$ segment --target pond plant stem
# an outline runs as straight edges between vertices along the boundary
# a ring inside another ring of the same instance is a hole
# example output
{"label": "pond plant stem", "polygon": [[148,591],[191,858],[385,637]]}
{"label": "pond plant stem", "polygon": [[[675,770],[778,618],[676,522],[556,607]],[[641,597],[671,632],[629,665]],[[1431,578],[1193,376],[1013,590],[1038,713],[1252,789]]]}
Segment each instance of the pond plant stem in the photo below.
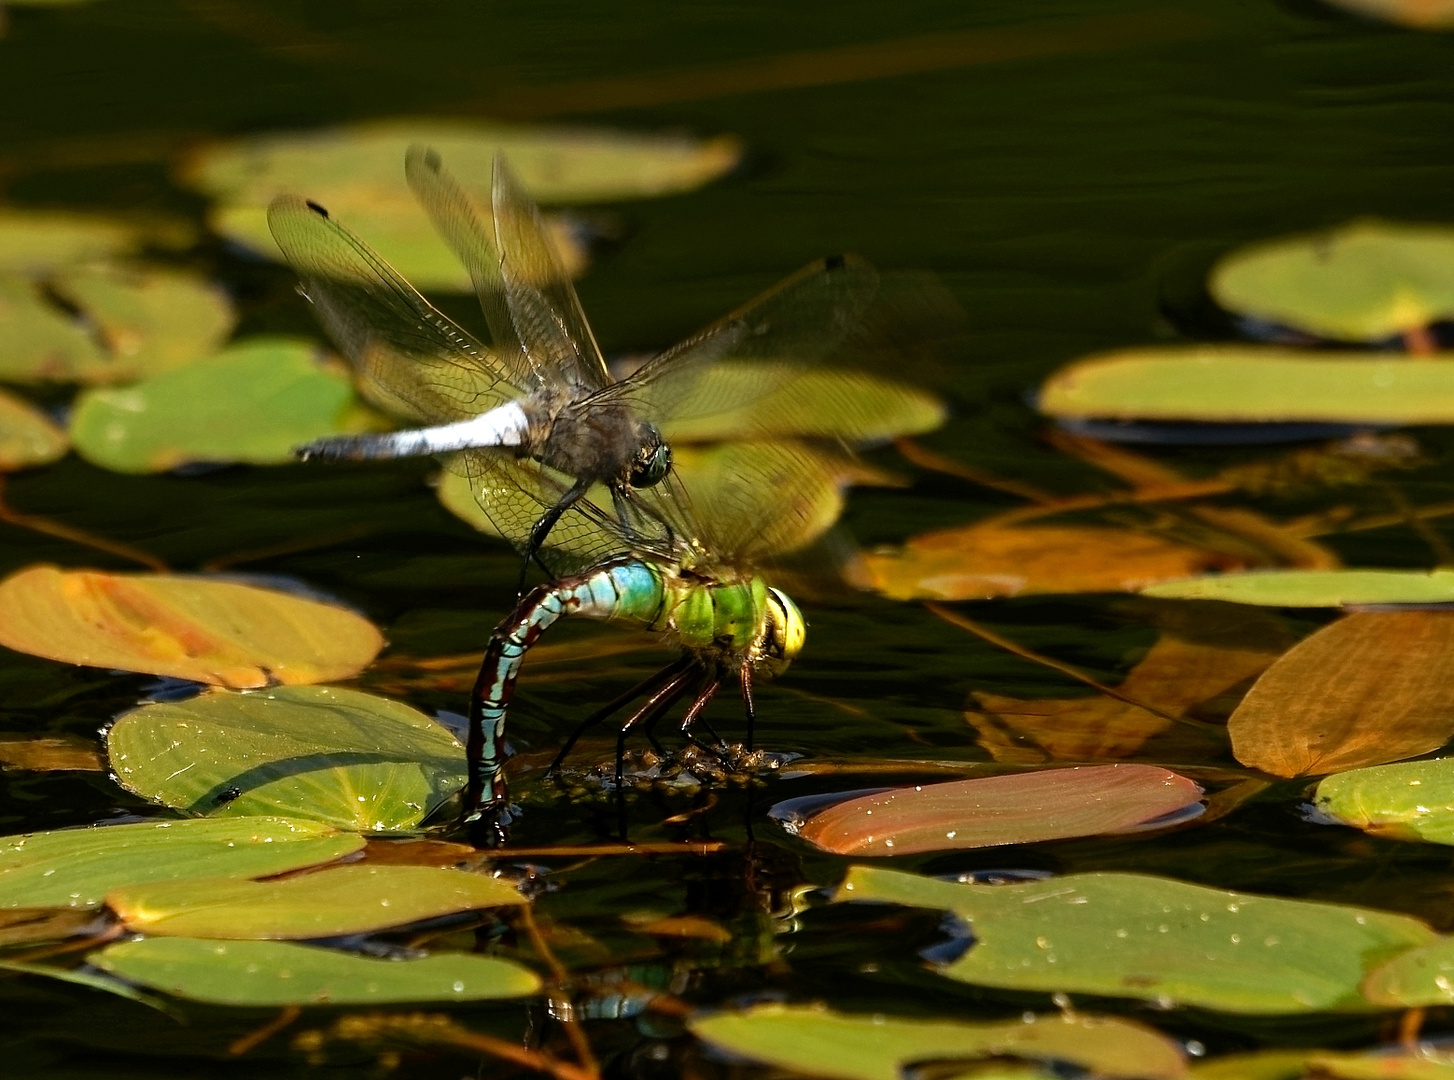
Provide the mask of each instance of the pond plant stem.
{"label": "pond plant stem", "polygon": [[553,953],[540,931],[529,904],[520,906],[517,917],[538,956],[548,969],[551,977],[546,991],[550,996],[564,999],[565,1011],[556,1017],[571,1044],[579,1064],[593,1076],[600,1076],[600,1067],[577,1016],[575,1005],[568,991],[569,972]]}
{"label": "pond plant stem", "polygon": [[107,553],[144,566],[158,573],[166,573],[171,569],[165,562],[147,552],[127,544],[102,538],[42,516],[25,514],[14,509],[5,501],[4,492],[5,475],[0,472],[0,521],[23,528]]}
{"label": "pond plant stem", "polygon": [[227,1048],[227,1056],[235,1058],[244,1056],[276,1034],[290,1026],[303,1014],[299,1005],[287,1005],[275,1017],[248,1033],[233,1041]]}

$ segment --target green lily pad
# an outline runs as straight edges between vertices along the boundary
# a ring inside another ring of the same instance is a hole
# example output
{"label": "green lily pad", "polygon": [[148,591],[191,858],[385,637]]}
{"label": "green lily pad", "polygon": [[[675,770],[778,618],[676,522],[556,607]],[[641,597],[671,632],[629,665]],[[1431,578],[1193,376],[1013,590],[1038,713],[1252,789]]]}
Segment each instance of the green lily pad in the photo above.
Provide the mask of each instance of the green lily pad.
{"label": "green lily pad", "polygon": [[1370,972],[1363,985],[1364,995],[1371,1001],[1387,1007],[1408,1008],[1454,1004],[1454,937],[1446,936],[1402,954]]}
{"label": "green lily pad", "polygon": [[1283,1014],[1370,1008],[1358,991],[1365,974],[1405,950],[1430,943],[1435,933],[1420,920],[1369,909],[1235,893],[1152,876],[1121,873],[1080,874],[1010,885],[956,884],[910,874],[860,866],[851,868],[835,899],[877,901],[950,910],[970,922],[976,939],[969,951],[940,970],[958,981],[1019,990],[1099,994],[1200,1006],[1238,1014]]}
{"label": "green lily pad", "polygon": [[0,272],[47,273],[63,267],[96,260],[133,254],[138,247],[140,239],[135,230],[122,222],[96,216],[9,208],[0,210]]}
{"label": "green lily pad", "polygon": [[[416,143],[433,147],[482,206],[489,206],[493,155],[503,151],[529,194],[545,203],[589,203],[667,194],[696,188],[735,166],[742,152],[736,140],[628,135],[611,132],[425,120],[395,120],[296,134],[254,136],[205,146],[185,159],[178,172],[181,181],[220,202],[209,219],[215,230],[267,256],[280,257],[266,224],[265,208],[279,193],[301,194],[327,207],[419,289],[470,290],[469,275],[437,234],[405,183],[403,163],[407,149]],[[566,228],[552,229],[569,271],[585,259]]]}
{"label": "green lily pad", "polygon": [[346,374],[319,364],[313,344],[301,339],[262,338],[235,345],[207,359],[127,387],[88,390],[78,397],[69,428],[78,453],[93,463],[117,472],[140,473],[164,471],[191,462],[243,462],[255,464],[280,464],[294,461],[294,448],[322,436],[355,429],[362,421]]}
{"label": "green lily pad", "polygon": [[772,1004],[731,1012],[711,1013],[692,1018],[687,1025],[694,1035],[729,1052],[796,1073],[847,1080],[901,1080],[914,1063],[1008,1057],[1069,1064],[1095,1075],[1141,1080],[1182,1077],[1187,1066],[1178,1044],[1147,1027],[1115,1018],[1090,1016],[1027,1016],[1025,1020],[994,1023],[968,1023],[840,1013],[821,1007]]}
{"label": "green lily pad", "polygon": [[458,870],[396,865],[353,864],[268,882],[238,880],[234,877],[164,882],[120,888],[107,895],[106,903],[131,930],[151,935],[227,939],[306,939],[370,933],[459,912],[527,903],[525,897],[506,881]]}
{"label": "green lily pad", "polygon": [[1242,248],[1223,258],[1211,272],[1208,288],[1219,304],[1231,311],[1335,340],[1375,341],[1426,327],[1436,321],[1454,318],[1454,228],[1360,220],[1330,230],[1287,237]]}
{"label": "green lily pad", "polygon": [[65,432],[38,409],[28,402],[9,393],[0,392],[0,471],[13,471],[48,464],[64,456],[69,448],[69,441]]}
{"label": "green lily pad", "polygon": [[0,380],[26,382],[46,380],[113,384],[175,369],[213,352],[231,331],[236,317],[223,291],[194,275],[180,272],[95,266],[67,270],[47,279],[44,290],[36,281],[14,273],[0,276]]}
{"label": "green lily pad", "polygon": [[1317,422],[1414,425],[1454,423],[1454,359],[1428,358],[1417,360],[1362,352],[1344,353],[1242,345],[1195,346],[1131,349],[1085,357],[1057,371],[1040,388],[1039,409],[1048,415],[1065,418],[1211,422]]}
{"label": "green lily pad", "polygon": [[360,850],[365,840],[356,834],[342,833],[318,822],[265,817],[211,821],[159,821],[24,834],[0,839],[0,907],[99,907],[108,891],[128,885],[202,877],[263,877],[328,862]]}
{"label": "green lily pad", "polygon": [[1183,579],[1142,587],[1141,594],[1160,598],[1216,600],[1275,607],[1336,607],[1362,605],[1429,604],[1454,603],[1454,570],[1415,571],[1360,569],[1333,569],[1329,570],[1257,570]]}
{"label": "green lily pad", "polygon": [[114,944],[87,957],[91,964],[115,976],[180,998],[233,1006],[344,1005],[495,1000],[533,995],[541,989],[540,979],[529,969],[505,959],[446,952],[412,960],[390,960],[360,956],[335,950],[276,941],[212,940],[185,938],[150,938]]}
{"label": "green lily pad", "polygon": [[1328,776],[1318,784],[1314,801],[1319,811],[1343,823],[1379,836],[1454,845],[1454,759],[1443,758],[1358,768]]}
{"label": "green lily pad", "polygon": [[447,729],[405,704],[354,690],[323,686],[296,686],[245,693],[211,693],[180,702],[148,704],[121,717],[106,734],[110,764],[121,784],[140,796],[191,813],[222,817],[269,813],[308,818],[358,832],[383,833],[412,830],[465,783],[466,764],[463,747]]}

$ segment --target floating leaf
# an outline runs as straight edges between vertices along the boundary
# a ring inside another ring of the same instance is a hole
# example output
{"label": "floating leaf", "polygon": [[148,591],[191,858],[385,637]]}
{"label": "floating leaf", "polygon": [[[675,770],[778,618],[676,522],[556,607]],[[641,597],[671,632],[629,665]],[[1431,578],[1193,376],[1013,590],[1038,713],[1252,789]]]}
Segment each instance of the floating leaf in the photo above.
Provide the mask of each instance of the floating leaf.
{"label": "floating leaf", "polygon": [[1117,688],[1124,696],[1149,708],[1099,694],[1060,699],[1019,699],[982,691],[972,691],[974,707],[965,714],[978,733],[979,742],[998,761],[1021,764],[1042,762],[1122,759],[1145,750],[1162,757],[1176,749],[1179,760],[1195,760],[1208,751],[1206,738],[1173,721],[1225,695],[1261,673],[1294,642],[1282,620],[1258,609],[1224,605],[1189,608],[1158,604],[1149,617],[1163,630],[1159,638]]}
{"label": "floating leaf", "polygon": [[[1242,248],[1223,258],[1212,271],[1207,286],[1217,302],[1230,311],[1334,340],[1375,341],[1428,327],[1433,322],[1454,317],[1454,228],[1360,220],[1326,231],[1291,236]],[[1454,26],[1454,6],[1444,14]]]}
{"label": "floating leaf", "polygon": [[1323,778],[1316,789],[1315,804],[1320,812],[1348,825],[1379,836],[1454,845],[1454,759],[1440,758],[1355,769]]}
{"label": "floating leaf", "polygon": [[455,953],[443,953],[412,960],[379,959],[311,946],[272,941],[206,940],[187,938],[150,938],[114,944],[87,957],[91,964],[117,977],[186,999],[233,1006],[343,1005],[494,1000],[532,995],[540,991],[540,979],[527,968],[504,959]]}
{"label": "floating leaf", "polygon": [[901,549],[864,554],[863,560],[868,586],[894,599],[963,600],[1042,593],[1133,591],[1152,583],[1216,569],[1235,568],[1242,565],[1230,556],[1125,529],[1090,526],[1004,526],[993,521],[926,533],[910,539]]}
{"label": "floating leaf", "polygon": [[295,461],[294,448],[311,440],[359,426],[350,380],[344,372],[319,365],[313,345],[301,339],[261,338],[231,347],[210,358],[127,387],[88,390],[78,397],[70,429],[78,452],[92,463],[114,471],[137,473],[165,471],[190,462],[243,462],[255,464],[279,464]]}
{"label": "floating leaf", "polygon": [[1432,358],[1411,362],[1406,358],[1358,352],[1345,353],[1228,344],[1131,349],[1087,357],[1057,371],[1040,387],[1039,408],[1052,417],[1217,422],[1332,422],[1352,424],[1454,424],[1454,359]]}
{"label": "floating leaf", "polygon": [[383,646],[382,636],[369,621],[341,607],[243,583],[189,576],[68,571],[39,564],[22,570],[0,582],[0,645],[62,662],[151,673],[239,688],[345,679],[364,668]]}
{"label": "floating leaf", "polygon": [[362,849],[364,842],[358,835],[342,833],[316,822],[265,817],[219,821],[161,821],[24,834],[0,839],[0,907],[97,907],[109,890],[128,885],[202,877],[262,877],[331,861]]}
{"label": "floating leaf", "polygon": [[[278,193],[302,194],[324,206],[365,240],[418,288],[468,291],[470,276],[438,235],[405,183],[403,163],[407,149],[416,143],[432,147],[482,206],[489,206],[493,156],[501,150],[534,198],[544,202],[594,202],[666,194],[698,187],[736,165],[741,150],[734,139],[701,140],[451,122],[402,120],[379,122],[300,134],[256,136],[205,147],[186,158],[179,171],[183,181],[222,202],[210,218],[215,230],[275,259],[279,255],[266,224],[266,207]],[[569,227],[557,222],[551,231],[568,270],[582,267],[585,255]]]}
{"label": "floating leaf", "polygon": [[136,231],[124,223],[100,217],[9,208],[0,210],[0,273],[48,273],[64,267],[105,258],[134,254],[140,242]]}
{"label": "floating leaf", "polygon": [[1328,0],[1334,5],[1355,13],[1416,29],[1427,30],[1440,30],[1454,28],[1454,3],[1449,0]]}
{"label": "floating leaf", "polygon": [[50,463],[64,456],[70,446],[66,433],[34,406],[11,394],[0,392],[0,471],[9,472]]}
{"label": "floating leaf", "polygon": [[1410,611],[1406,612],[1364,612],[1347,615],[1311,634],[1266,670],[1232,715],[1228,724],[1234,756],[1245,765],[1283,777],[1324,774],[1417,756],[1435,750],[1454,737],[1454,612]]}
{"label": "floating leaf", "polygon": [[1388,1007],[1414,1008],[1426,1006],[1454,1004],[1454,938],[1446,936],[1402,954],[1370,972],[1363,985],[1363,993],[1371,1002]]}
{"label": "floating leaf", "polygon": [[11,908],[0,912],[0,946],[10,947],[44,941],[55,941],[82,935],[93,935],[105,928],[105,917],[94,910],[82,908]]}
{"label": "floating leaf", "polygon": [[465,782],[464,749],[448,730],[405,704],[350,689],[301,685],[240,694],[220,691],[183,701],[148,704],[121,717],[107,734],[108,757],[120,783],[140,796],[191,813],[219,816],[271,813],[317,820],[345,829],[374,833],[413,829]]}
{"label": "floating leaf", "polygon": [[189,880],[121,888],[110,892],[105,901],[130,930],[151,935],[229,939],[309,939],[367,933],[469,910],[525,904],[525,897],[506,881],[462,871],[424,867],[354,864],[266,882],[219,878]]}
{"label": "floating leaf", "polygon": [[1135,1080],[1169,1080],[1186,1075],[1186,1062],[1177,1043],[1147,1027],[1116,1018],[1083,1015],[1027,1016],[1022,1020],[991,1023],[969,1023],[841,1013],[821,1007],[767,1003],[739,1011],[702,1014],[687,1021],[692,1034],[728,1052],[795,1073],[846,1080],[897,1080],[915,1073],[915,1063],[960,1062],[1006,1057],[1069,1065],[1096,1076],[1115,1076]]}
{"label": "floating leaf", "polygon": [[86,740],[70,737],[38,737],[34,738],[0,738],[0,768],[36,771],[105,771],[98,749],[93,740]]}
{"label": "floating leaf", "polygon": [[124,382],[181,367],[214,351],[230,332],[236,318],[225,294],[217,287],[189,273],[99,266],[68,270],[46,280],[45,286],[17,274],[0,275],[0,330],[5,344],[0,353],[0,379],[11,381],[79,381],[87,383]]}
{"label": "floating leaf", "polygon": [[1237,1054],[1226,1054],[1193,1063],[1189,1072],[1193,1080],[1298,1080],[1303,1076],[1308,1058],[1317,1051],[1276,1049]]}
{"label": "floating leaf", "polygon": [[[805,369],[773,392],[753,393],[765,378],[759,365],[729,361],[713,365],[673,410],[680,418],[661,426],[664,437],[673,444],[738,440],[747,432],[760,439],[804,437],[841,440],[854,444],[874,443],[933,430],[943,424],[947,412],[942,402],[926,391],[856,371]],[[722,402],[745,402],[740,408],[723,408]],[[791,365],[793,356],[782,358]]]}
{"label": "floating leaf", "polygon": [[950,910],[970,922],[976,939],[969,951],[940,970],[959,981],[1018,990],[1097,994],[1172,1002],[1243,1014],[1282,1014],[1367,1008],[1358,988],[1366,972],[1408,949],[1433,941],[1433,931],[1417,919],[1361,908],[1242,894],[1151,876],[1120,873],[1079,874],[1009,885],[959,884],[860,865],[851,868],[835,899],[876,901]]}
{"label": "floating leaf", "polygon": [[820,849],[843,855],[897,855],[1034,842],[1131,831],[1153,820],[1198,805],[1202,791],[1193,781],[1167,770],[1147,765],[1119,764],[1040,771],[891,789],[853,797],[815,813],[789,831]]}
{"label": "floating leaf", "polygon": [[1144,595],[1172,599],[1220,600],[1236,603],[1284,607],[1330,607],[1364,605],[1425,604],[1454,603],[1454,570],[1413,571],[1349,569],[1322,570],[1260,570],[1161,583],[1141,589]]}

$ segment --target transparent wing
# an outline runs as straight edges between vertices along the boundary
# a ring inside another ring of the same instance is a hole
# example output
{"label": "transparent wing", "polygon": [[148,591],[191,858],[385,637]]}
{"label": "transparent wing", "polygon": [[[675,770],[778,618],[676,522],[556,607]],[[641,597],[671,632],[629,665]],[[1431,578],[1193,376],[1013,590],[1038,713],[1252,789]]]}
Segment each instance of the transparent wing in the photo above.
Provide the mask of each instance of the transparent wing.
{"label": "transparent wing", "polygon": [[572,283],[547,235],[539,210],[522,189],[502,156],[495,156],[492,181],[492,211],[499,270],[498,277],[515,331],[538,375],[550,383],[581,386],[591,391],[607,386],[611,380]]}
{"label": "transparent wing", "polygon": [[[598,392],[602,396],[625,398],[666,433],[672,423],[739,411],[765,398],[788,390],[798,379],[803,369],[832,355],[857,333],[878,289],[878,274],[867,262],[855,256],[834,256],[808,265],[702,331],[653,358],[627,378]],[[723,360],[751,362],[751,379],[714,380],[713,369]],[[736,431],[736,438],[790,433],[780,421],[776,431],[754,424]]]}
{"label": "transparent wing", "polygon": [[492,218],[481,212],[469,195],[443,165],[437,152],[414,145],[407,152],[405,164],[406,179],[434,225],[469,272],[497,354],[510,357],[510,368],[518,374],[534,372],[511,317]]}
{"label": "transparent wing", "polygon": [[324,327],[355,370],[361,393],[389,412],[431,423],[469,418],[523,394],[509,370],[477,340],[437,310],[360,239],[331,219],[323,208],[293,195],[277,197],[268,209],[269,226]]}

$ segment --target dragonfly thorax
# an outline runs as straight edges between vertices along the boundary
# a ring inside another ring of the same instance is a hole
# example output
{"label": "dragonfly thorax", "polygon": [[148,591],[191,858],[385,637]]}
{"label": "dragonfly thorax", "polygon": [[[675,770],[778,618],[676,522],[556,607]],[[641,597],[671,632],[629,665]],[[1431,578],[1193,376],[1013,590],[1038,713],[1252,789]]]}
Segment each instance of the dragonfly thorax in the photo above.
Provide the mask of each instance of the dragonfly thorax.
{"label": "dragonfly thorax", "polygon": [[663,478],[670,467],[670,451],[654,426],[639,419],[632,407],[624,401],[587,400],[584,390],[575,395],[569,390],[541,389],[520,402],[530,420],[530,438],[526,453],[550,468],[574,477],[603,482],[617,488],[649,486]]}

